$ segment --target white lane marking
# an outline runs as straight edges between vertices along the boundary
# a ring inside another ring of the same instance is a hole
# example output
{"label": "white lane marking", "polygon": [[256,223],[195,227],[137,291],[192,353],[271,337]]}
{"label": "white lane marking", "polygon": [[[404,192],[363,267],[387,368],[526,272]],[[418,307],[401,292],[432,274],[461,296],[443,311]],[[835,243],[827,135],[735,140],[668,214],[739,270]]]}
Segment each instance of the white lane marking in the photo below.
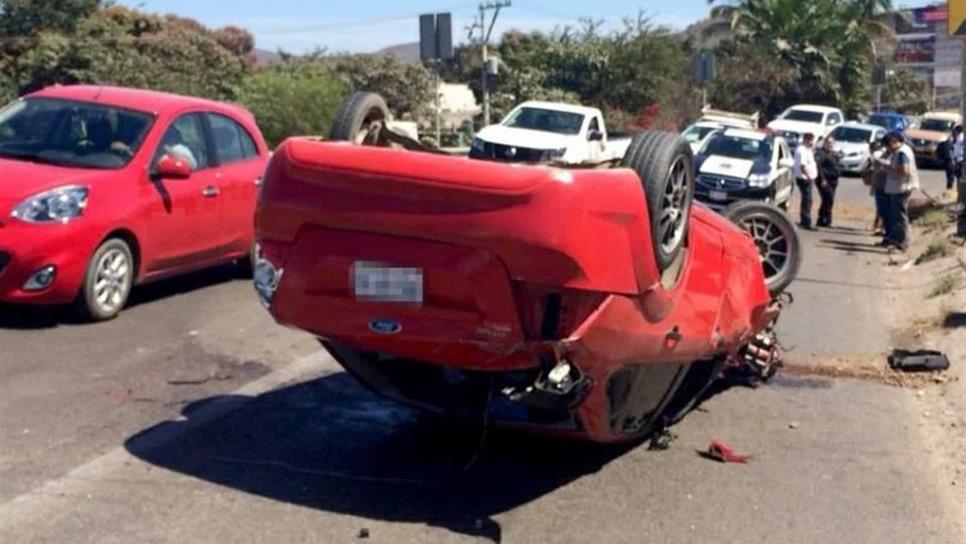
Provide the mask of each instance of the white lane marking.
{"label": "white lane marking", "polygon": [[[50,520],[65,513],[62,502],[50,500],[62,496],[70,498],[87,495],[89,487],[114,474],[126,464],[144,462],[128,452],[125,447],[120,446],[73,469],[64,476],[48,481],[0,505],[0,535],[15,526]],[[155,429],[149,435],[136,439],[136,447],[140,450],[151,449],[177,439],[194,430],[226,416],[263,394],[287,384],[307,378],[316,378],[339,372],[341,368],[327,351],[323,350],[301,358],[278,370],[246,384],[240,388],[200,407],[191,413],[190,420],[183,417],[172,419],[180,424]]]}

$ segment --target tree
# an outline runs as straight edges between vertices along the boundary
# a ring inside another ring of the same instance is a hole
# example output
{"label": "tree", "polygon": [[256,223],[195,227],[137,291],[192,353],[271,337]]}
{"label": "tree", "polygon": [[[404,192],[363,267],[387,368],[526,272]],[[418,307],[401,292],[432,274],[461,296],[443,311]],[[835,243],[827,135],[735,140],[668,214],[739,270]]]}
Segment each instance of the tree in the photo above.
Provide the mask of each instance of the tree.
{"label": "tree", "polygon": [[929,109],[929,87],[926,81],[918,78],[911,72],[904,70],[898,70],[888,76],[886,83],[882,89],[882,102],[885,107],[913,115],[920,115]]}
{"label": "tree", "polygon": [[[552,99],[585,104],[600,107],[617,129],[641,127],[641,121],[675,127],[692,115],[697,106],[696,95],[688,86],[689,53],[687,44],[668,29],[654,25],[645,16],[624,20],[623,28],[604,33],[598,21],[584,19],[578,27],[560,27],[549,33],[512,30],[504,34],[493,52],[501,61],[500,75],[491,79],[491,101],[495,115],[502,115],[519,102],[527,100]],[[444,77],[468,82],[479,98],[481,94],[479,74],[481,65],[478,47],[458,48],[456,57],[444,67]]]}
{"label": "tree", "polygon": [[286,61],[260,69],[244,80],[237,90],[238,101],[252,111],[269,145],[273,147],[289,136],[298,135],[327,135],[336,110],[345,94],[349,91],[348,86],[342,78],[321,64],[302,64]]}
{"label": "tree", "polygon": [[433,102],[434,89],[433,76],[425,67],[417,64],[406,64],[401,62],[393,55],[344,54],[327,57],[318,54],[309,58],[307,62],[318,61],[323,62],[344,79],[350,89],[357,90],[366,90],[382,95],[391,111],[398,117],[408,117],[419,118],[425,115]]}
{"label": "tree", "polygon": [[890,0],[738,0],[728,3],[733,18],[732,25],[737,34],[735,41],[750,47],[736,51],[771,53],[779,62],[795,71],[794,81],[789,84],[784,97],[785,101],[808,101],[836,104],[853,113],[868,106],[870,73],[875,55],[873,40],[889,32],[876,17],[892,7]]}
{"label": "tree", "polygon": [[[196,21],[179,17],[150,15],[119,6],[95,7],[94,11],[76,11],[82,17],[68,22],[48,14],[49,1],[17,1],[16,10],[0,12],[0,27],[26,33],[10,35],[0,48],[0,91],[5,99],[53,84],[94,83],[141,87],[219,99],[231,99],[236,87],[250,70],[249,54],[253,40],[246,31],[231,27],[218,31],[211,31]],[[68,4],[90,6],[78,0],[71,0]]]}

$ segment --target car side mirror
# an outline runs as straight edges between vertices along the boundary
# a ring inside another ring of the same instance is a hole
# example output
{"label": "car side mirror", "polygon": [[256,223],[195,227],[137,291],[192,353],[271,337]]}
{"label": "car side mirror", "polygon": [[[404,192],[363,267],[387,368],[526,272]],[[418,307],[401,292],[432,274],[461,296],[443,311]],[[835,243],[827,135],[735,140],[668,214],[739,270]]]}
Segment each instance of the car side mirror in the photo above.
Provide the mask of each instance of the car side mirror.
{"label": "car side mirror", "polygon": [[191,173],[191,169],[188,163],[171,155],[165,154],[160,158],[155,167],[153,172],[155,176],[163,178],[178,179],[186,179],[190,177]]}
{"label": "car side mirror", "polygon": [[590,130],[587,137],[588,141],[602,141],[604,136],[603,132],[599,130]]}

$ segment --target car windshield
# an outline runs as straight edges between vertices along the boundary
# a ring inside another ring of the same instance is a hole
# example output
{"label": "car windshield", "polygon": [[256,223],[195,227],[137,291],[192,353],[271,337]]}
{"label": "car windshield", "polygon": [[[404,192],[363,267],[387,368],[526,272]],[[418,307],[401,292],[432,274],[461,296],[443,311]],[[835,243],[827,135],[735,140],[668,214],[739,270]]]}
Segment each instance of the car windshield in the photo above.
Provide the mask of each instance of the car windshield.
{"label": "car windshield", "polygon": [[532,107],[522,107],[517,110],[506,119],[503,124],[508,127],[536,130],[568,135],[576,135],[580,133],[584,120],[584,115],[576,113],[568,112]]}
{"label": "car windshield", "polygon": [[890,116],[882,115],[872,115],[869,119],[869,124],[877,125],[878,126],[889,129],[900,124],[899,122],[899,118]]}
{"label": "car windshield", "polygon": [[705,126],[691,126],[682,133],[683,138],[689,143],[696,143],[702,140],[708,134],[716,129],[715,127]]}
{"label": "car windshield", "polygon": [[921,130],[941,132],[951,132],[955,123],[952,121],[937,119],[923,119],[919,127]]}
{"label": "car windshield", "polygon": [[851,127],[837,127],[830,135],[837,141],[851,143],[869,143],[872,137],[872,133],[870,130]]}
{"label": "car windshield", "polygon": [[770,159],[772,152],[772,141],[768,139],[756,139],[736,137],[721,133],[710,137],[701,152],[705,155],[717,155],[726,157],[750,160]]}
{"label": "car windshield", "polygon": [[117,169],[127,164],[138,150],[153,121],[153,115],[98,104],[47,98],[25,98],[12,103],[0,111],[0,157],[75,167],[102,169]]}
{"label": "car windshield", "polygon": [[790,109],[782,117],[782,119],[795,121],[799,121],[811,123],[821,123],[824,115],[820,112],[797,109]]}

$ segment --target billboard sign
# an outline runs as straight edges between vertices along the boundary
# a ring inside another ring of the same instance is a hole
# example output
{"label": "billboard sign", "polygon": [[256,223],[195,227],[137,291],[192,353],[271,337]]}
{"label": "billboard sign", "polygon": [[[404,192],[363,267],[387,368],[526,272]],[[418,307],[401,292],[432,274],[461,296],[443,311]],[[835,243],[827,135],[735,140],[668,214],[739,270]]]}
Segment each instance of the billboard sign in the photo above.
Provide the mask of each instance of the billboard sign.
{"label": "billboard sign", "polygon": [[906,37],[900,36],[901,41],[897,44],[893,59],[896,64],[913,64],[934,63],[936,55],[936,35],[918,35]]}

